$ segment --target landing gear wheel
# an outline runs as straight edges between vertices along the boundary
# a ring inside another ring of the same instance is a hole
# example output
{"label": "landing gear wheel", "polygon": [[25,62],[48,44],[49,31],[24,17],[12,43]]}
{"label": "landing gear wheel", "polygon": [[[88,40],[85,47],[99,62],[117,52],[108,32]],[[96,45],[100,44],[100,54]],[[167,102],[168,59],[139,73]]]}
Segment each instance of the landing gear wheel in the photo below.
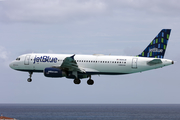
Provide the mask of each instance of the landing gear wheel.
{"label": "landing gear wheel", "polygon": [[30,78],[27,79],[28,82],[32,82],[32,79]]}
{"label": "landing gear wheel", "polygon": [[80,79],[74,79],[74,84],[80,84],[81,83]]}
{"label": "landing gear wheel", "polygon": [[91,79],[90,78],[87,82],[88,85],[93,85],[94,83],[95,82]]}
{"label": "landing gear wheel", "polygon": [[29,77],[31,77],[27,79],[28,82],[32,82],[32,79],[31,79],[33,72],[29,72]]}

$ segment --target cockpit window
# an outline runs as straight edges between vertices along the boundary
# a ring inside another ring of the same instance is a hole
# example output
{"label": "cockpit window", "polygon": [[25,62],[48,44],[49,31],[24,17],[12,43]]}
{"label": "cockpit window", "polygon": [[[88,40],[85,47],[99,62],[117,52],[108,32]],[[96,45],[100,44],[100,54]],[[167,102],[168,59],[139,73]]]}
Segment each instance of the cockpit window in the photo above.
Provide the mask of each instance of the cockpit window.
{"label": "cockpit window", "polygon": [[16,58],[16,60],[20,60],[20,58]]}

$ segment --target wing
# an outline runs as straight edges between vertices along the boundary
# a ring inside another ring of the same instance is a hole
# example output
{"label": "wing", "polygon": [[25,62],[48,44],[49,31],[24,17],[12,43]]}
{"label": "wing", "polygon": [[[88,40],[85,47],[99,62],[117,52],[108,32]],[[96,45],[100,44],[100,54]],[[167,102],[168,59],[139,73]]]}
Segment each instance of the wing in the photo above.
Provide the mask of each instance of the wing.
{"label": "wing", "polygon": [[63,61],[63,63],[59,66],[54,66],[52,67],[58,68],[62,70],[69,71],[74,71],[86,73],[86,71],[82,68],[78,67],[77,63],[74,58],[75,54],[69,57],[66,57]]}
{"label": "wing", "polygon": [[63,71],[72,71],[72,74],[76,76],[77,78],[78,74],[77,72],[79,72],[87,74],[93,73],[97,73],[100,72],[96,70],[91,68],[83,68],[79,66],[78,65],[75,59],[74,58],[75,54],[69,57],[67,57],[64,59],[62,64],[58,66],[52,66],[52,67],[61,69]]}

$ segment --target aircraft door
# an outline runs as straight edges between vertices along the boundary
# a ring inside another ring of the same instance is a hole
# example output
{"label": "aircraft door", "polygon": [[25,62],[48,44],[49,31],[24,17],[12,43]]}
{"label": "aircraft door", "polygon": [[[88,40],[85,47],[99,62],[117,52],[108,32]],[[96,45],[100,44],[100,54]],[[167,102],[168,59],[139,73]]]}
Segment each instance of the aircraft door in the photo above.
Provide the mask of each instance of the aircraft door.
{"label": "aircraft door", "polygon": [[133,58],[132,61],[132,68],[137,69],[137,64],[138,58]]}
{"label": "aircraft door", "polygon": [[24,62],[24,65],[29,65],[30,55],[26,55]]}

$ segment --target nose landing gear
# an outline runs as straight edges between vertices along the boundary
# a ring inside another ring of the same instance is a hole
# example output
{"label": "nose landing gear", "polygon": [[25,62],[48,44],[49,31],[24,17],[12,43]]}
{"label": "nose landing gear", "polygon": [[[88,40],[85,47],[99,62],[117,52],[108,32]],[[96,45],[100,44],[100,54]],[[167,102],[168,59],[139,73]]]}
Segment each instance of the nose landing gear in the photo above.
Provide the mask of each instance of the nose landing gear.
{"label": "nose landing gear", "polygon": [[32,79],[31,79],[33,72],[29,72],[29,77],[31,77],[27,79],[28,82],[32,82]]}

